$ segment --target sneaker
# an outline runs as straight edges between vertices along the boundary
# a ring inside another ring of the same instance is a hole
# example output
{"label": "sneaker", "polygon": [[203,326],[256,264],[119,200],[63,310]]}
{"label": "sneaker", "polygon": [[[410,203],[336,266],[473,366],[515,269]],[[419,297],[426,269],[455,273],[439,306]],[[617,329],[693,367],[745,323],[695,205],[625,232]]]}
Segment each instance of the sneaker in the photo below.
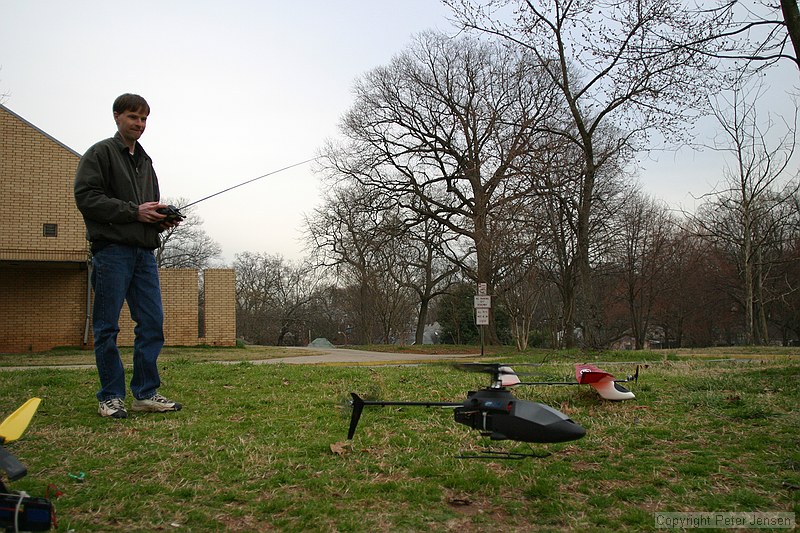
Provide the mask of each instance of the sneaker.
{"label": "sneaker", "polygon": [[180,403],[172,401],[157,393],[150,397],[145,399],[134,399],[132,405],[132,411],[147,412],[160,412],[177,411],[181,410],[182,406]]}
{"label": "sneaker", "polygon": [[100,401],[98,411],[99,415],[103,417],[122,418],[127,418],[127,413],[123,399],[119,398],[113,398],[104,401]]}

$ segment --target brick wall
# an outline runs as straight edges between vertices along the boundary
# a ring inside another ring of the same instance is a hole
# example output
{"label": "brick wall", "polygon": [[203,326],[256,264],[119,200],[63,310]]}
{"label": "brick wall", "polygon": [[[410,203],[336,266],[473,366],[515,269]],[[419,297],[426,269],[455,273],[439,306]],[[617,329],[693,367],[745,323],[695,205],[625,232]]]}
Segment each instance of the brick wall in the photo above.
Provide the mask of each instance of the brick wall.
{"label": "brick wall", "polygon": [[[162,301],[165,319],[164,325],[165,343],[169,345],[198,345],[198,271],[191,269],[168,269],[159,272],[162,289]],[[124,305],[120,321],[120,332],[117,343],[121,346],[132,346],[134,338],[133,331],[134,324],[131,318],[128,306]]]}
{"label": "brick wall", "polygon": [[[75,152],[0,104],[0,247],[0,352],[42,351],[58,346],[82,346],[87,312],[86,308],[88,243],[85,239],[85,226],[73,198],[73,178],[80,156]],[[165,338],[167,345],[189,345],[204,344],[227,346],[235,344],[235,291],[233,270],[210,270],[206,274],[205,338],[198,338],[198,272],[194,270],[161,270],[162,296],[165,312]],[[133,325],[125,305],[119,340],[121,346],[133,343]],[[45,226],[53,232],[45,236]]]}
{"label": "brick wall", "polygon": [[[43,351],[62,346],[83,346],[87,311],[86,302],[87,270],[76,265],[42,263],[10,264],[0,262],[0,353]],[[200,344],[215,346],[234,346],[236,342],[235,317],[235,272],[231,269],[204,270],[205,304],[204,336],[199,336],[199,271],[192,269],[163,269],[160,273],[165,320],[164,324],[165,344],[169,346],[192,346]],[[133,346],[134,326],[128,307],[124,304],[121,315],[118,342],[119,346]],[[93,340],[90,321],[87,347],[91,347]]]}
{"label": "brick wall", "polygon": [[[166,345],[177,346],[193,346],[199,344],[205,344],[213,346],[234,346],[236,341],[235,318],[235,272],[231,269],[211,269],[203,271],[205,295],[204,316],[204,336],[199,337],[199,272],[193,269],[166,269],[160,271],[163,304],[165,317],[164,328]],[[131,346],[134,340],[133,329],[134,325],[126,305],[120,320],[120,332],[117,343],[121,346]]]}
{"label": "brick wall", "polygon": [[42,351],[57,346],[79,346],[82,342],[86,313],[86,268],[81,269],[73,265],[69,268],[62,266],[56,268],[43,263],[9,266],[0,264],[0,352],[15,352]]}
{"label": "brick wall", "polygon": [[[82,218],[74,203],[73,196],[73,178],[79,159],[79,155],[54,139],[48,136],[5,108],[0,105],[0,207],[0,260],[86,261],[87,246]],[[44,236],[45,224],[55,231],[55,236]]]}

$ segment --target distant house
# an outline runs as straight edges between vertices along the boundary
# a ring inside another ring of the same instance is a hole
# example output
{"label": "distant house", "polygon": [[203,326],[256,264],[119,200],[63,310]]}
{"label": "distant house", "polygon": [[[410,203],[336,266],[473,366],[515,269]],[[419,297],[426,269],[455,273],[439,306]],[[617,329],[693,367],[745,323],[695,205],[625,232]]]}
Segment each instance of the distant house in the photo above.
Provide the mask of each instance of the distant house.
{"label": "distant house", "polygon": [[634,336],[626,335],[618,339],[610,344],[610,349],[615,350],[634,350],[636,342]]}
{"label": "distant house", "polygon": [[[81,155],[0,104],[0,352],[40,351],[59,346],[87,346],[92,344],[91,321],[90,255],[82,218],[73,201],[73,179]],[[162,293],[165,309],[165,336],[167,345],[187,345],[204,344],[226,346],[235,344],[235,276],[231,269],[217,269],[204,271],[205,313],[198,313],[198,272],[190,269],[162,270]],[[133,344],[132,323],[125,307],[119,340],[120,344]],[[198,316],[204,316],[204,324],[198,324]]]}

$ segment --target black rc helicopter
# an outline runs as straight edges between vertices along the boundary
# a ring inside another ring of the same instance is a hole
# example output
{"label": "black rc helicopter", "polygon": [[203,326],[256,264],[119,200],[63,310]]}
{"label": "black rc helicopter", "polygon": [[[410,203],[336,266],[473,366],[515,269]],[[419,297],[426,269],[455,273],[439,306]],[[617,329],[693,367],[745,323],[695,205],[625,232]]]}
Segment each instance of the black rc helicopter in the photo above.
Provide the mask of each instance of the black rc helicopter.
{"label": "black rc helicopter", "polygon": [[[463,363],[455,365],[458,369],[475,372],[483,372],[491,374],[491,383],[488,387],[475,391],[469,391],[464,402],[436,402],[372,401],[362,399],[358,394],[351,392],[352,411],[348,435],[348,439],[352,439],[365,406],[403,406],[454,407],[454,421],[477,430],[492,440],[508,440],[532,443],[556,443],[581,439],[586,433],[585,429],[560,411],[544,404],[516,398],[508,387],[520,383],[513,371],[508,366],[498,363]],[[518,456],[522,454],[508,454]]]}

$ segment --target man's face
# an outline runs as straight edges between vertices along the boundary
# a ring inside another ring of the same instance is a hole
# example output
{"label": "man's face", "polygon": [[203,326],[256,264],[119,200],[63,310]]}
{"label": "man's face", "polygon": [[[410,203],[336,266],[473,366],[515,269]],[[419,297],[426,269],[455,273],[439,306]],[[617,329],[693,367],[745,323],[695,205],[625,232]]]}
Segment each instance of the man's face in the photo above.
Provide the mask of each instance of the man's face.
{"label": "man's face", "polygon": [[114,113],[115,121],[118,127],[119,132],[128,145],[133,145],[139,139],[145,130],[147,117],[148,117],[144,108],[134,111],[129,110],[122,113]]}

